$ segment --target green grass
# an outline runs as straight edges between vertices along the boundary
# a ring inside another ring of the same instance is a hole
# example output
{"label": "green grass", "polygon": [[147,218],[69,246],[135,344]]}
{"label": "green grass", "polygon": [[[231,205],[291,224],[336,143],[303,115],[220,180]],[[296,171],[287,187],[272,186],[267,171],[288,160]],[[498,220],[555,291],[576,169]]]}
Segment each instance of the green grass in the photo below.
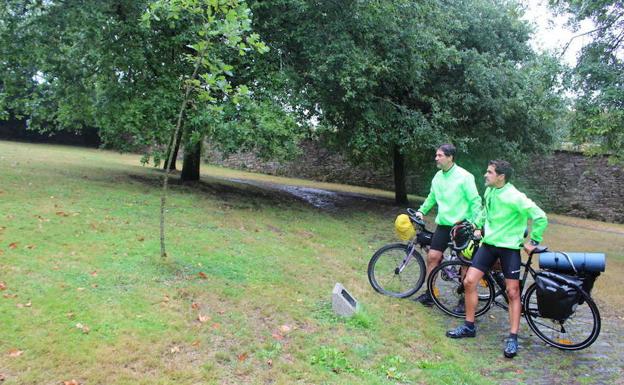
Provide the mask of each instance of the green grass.
{"label": "green grass", "polygon": [[[67,147],[0,142],[0,280],[6,287],[0,299],[0,372],[5,378],[4,384],[56,384],[73,379],[85,384],[398,384],[490,384],[504,377],[490,367],[501,364],[499,346],[487,346],[476,358],[464,359],[475,344],[459,344],[444,337],[444,316],[406,301],[400,301],[374,294],[366,278],[366,263],[375,249],[393,240],[392,221],[399,208],[322,212],[295,200],[256,193],[257,189],[235,189],[219,177],[274,179],[220,168],[204,167],[201,185],[172,185],[168,208],[168,260],[160,259],[158,220],[160,192],[159,171],[139,165],[139,156]],[[333,316],[329,300],[334,283],[341,282],[363,303],[362,313],[350,320]],[[610,263],[621,270],[624,258],[620,237],[609,232],[596,242],[609,247]],[[385,192],[331,185],[335,188],[387,196]],[[617,279],[607,274],[598,281],[597,290],[610,291],[605,282]],[[566,225],[554,225],[550,235],[565,237]],[[329,186],[282,178],[278,181],[325,188]],[[622,296],[605,296],[616,309]]]}

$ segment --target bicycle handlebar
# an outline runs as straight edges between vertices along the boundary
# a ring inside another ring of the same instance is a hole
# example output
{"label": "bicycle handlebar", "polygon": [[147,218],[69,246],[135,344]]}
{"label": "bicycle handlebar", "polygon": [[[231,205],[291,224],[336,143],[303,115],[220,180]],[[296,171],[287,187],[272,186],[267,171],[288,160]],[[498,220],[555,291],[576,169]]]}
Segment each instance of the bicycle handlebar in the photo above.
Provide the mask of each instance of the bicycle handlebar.
{"label": "bicycle handlebar", "polygon": [[411,221],[419,226],[423,229],[425,229],[425,224],[424,220],[420,219],[417,215],[417,211],[411,208],[407,208],[406,210],[409,216]]}
{"label": "bicycle handlebar", "polygon": [[540,254],[545,252],[548,251],[548,247],[544,246],[536,246],[529,254],[529,256],[533,256],[533,254]]}

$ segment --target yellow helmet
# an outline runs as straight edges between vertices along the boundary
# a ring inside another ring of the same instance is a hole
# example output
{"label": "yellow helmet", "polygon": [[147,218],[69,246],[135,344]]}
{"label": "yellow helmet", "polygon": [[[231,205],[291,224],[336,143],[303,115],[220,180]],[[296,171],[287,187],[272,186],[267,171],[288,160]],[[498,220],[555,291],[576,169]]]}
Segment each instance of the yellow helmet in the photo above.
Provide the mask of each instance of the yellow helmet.
{"label": "yellow helmet", "polygon": [[402,240],[409,240],[415,236],[416,232],[414,228],[408,215],[404,214],[397,215],[395,222],[395,230],[398,237]]}
{"label": "yellow helmet", "polygon": [[475,251],[475,242],[472,240],[470,240],[467,245],[464,249],[460,251],[461,255],[466,259],[471,260]]}

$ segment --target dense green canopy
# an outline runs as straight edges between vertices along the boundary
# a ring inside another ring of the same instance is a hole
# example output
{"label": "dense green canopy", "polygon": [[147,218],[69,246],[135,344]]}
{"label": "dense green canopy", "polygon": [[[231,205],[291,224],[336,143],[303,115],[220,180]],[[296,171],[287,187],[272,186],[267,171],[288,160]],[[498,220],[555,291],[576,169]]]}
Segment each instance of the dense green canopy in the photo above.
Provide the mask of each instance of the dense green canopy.
{"label": "dense green canopy", "polygon": [[624,147],[624,2],[620,0],[552,0],[551,4],[561,12],[570,12],[573,16],[573,26],[578,26],[582,20],[591,20],[596,28],[586,32],[593,40],[582,49],[576,66],[573,71],[574,91],[578,93],[571,119],[572,136],[578,143],[590,143],[589,150],[593,152],[610,154],[614,160],[624,161],[622,153]]}
{"label": "dense green canopy", "polygon": [[270,0],[254,2],[255,27],[291,75],[304,112],[318,117],[327,139],[359,162],[365,161],[375,165],[394,163],[397,201],[405,202],[404,162],[432,159],[434,148],[443,142],[455,142],[480,172],[487,158],[503,157],[518,160],[530,153],[545,151],[553,141],[557,117],[563,110],[563,103],[555,91],[558,67],[556,59],[538,55],[529,48],[530,27],[520,19],[523,11],[515,1],[411,1],[407,0],[357,1]]}
{"label": "dense green canopy", "polygon": [[[192,147],[206,137],[226,151],[253,149],[263,155],[286,155],[294,151],[299,128],[281,106],[264,77],[250,77],[258,58],[254,51],[266,52],[266,47],[250,29],[250,12],[245,2],[237,0],[217,1],[170,0],[166,1],[132,0],[36,1],[5,1],[0,6],[0,82],[0,111],[10,111],[27,117],[31,128],[43,130],[79,130],[85,126],[96,126],[105,144],[121,150],[141,150],[159,162],[171,137],[188,82],[193,86],[191,102],[185,112],[183,141]],[[196,78],[190,80],[197,55],[202,48],[204,56]]]}

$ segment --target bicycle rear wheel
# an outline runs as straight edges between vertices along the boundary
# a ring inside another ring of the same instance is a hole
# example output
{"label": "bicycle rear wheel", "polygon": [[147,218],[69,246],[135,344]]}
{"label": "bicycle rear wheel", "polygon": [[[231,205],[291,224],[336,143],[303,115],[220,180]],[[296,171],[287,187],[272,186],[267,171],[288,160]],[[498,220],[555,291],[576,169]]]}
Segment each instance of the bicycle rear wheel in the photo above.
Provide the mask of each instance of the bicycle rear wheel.
{"label": "bicycle rear wheel", "polygon": [[564,321],[558,321],[541,317],[538,309],[537,298],[537,285],[533,284],[528,288],[523,300],[523,308],[526,320],[529,326],[538,337],[551,346],[564,350],[581,350],[591,345],[597,338],[600,332],[601,324],[601,318],[597,307],[593,300],[585,292],[581,292],[582,299],[571,316]]}
{"label": "bicycle rear wheel", "polygon": [[[464,292],[462,270],[466,270],[470,265],[458,260],[453,260],[444,262],[432,270],[427,282],[428,289],[436,306],[448,315],[459,318],[465,317],[464,300]],[[478,317],[486,313],[489,309],[494,299],[494,291],[495,285],[489,275],[485,275],[477,286],[477,290],[479,299],[477,305],[475,316]]]}
{"label": "bicycle rear wheel", "polygon": [[424,261],[421,255],[416,249],[417,245],[411,248],[411,254],[408,259],[408,245],[400,243],[392,243],[384,246],[375,252],[369,263],[367,272],[369,281],[372,287],[379,293],[394,297],[401,298],[409,297],[415,293],[420,289],[424,282],[426,271]]}

